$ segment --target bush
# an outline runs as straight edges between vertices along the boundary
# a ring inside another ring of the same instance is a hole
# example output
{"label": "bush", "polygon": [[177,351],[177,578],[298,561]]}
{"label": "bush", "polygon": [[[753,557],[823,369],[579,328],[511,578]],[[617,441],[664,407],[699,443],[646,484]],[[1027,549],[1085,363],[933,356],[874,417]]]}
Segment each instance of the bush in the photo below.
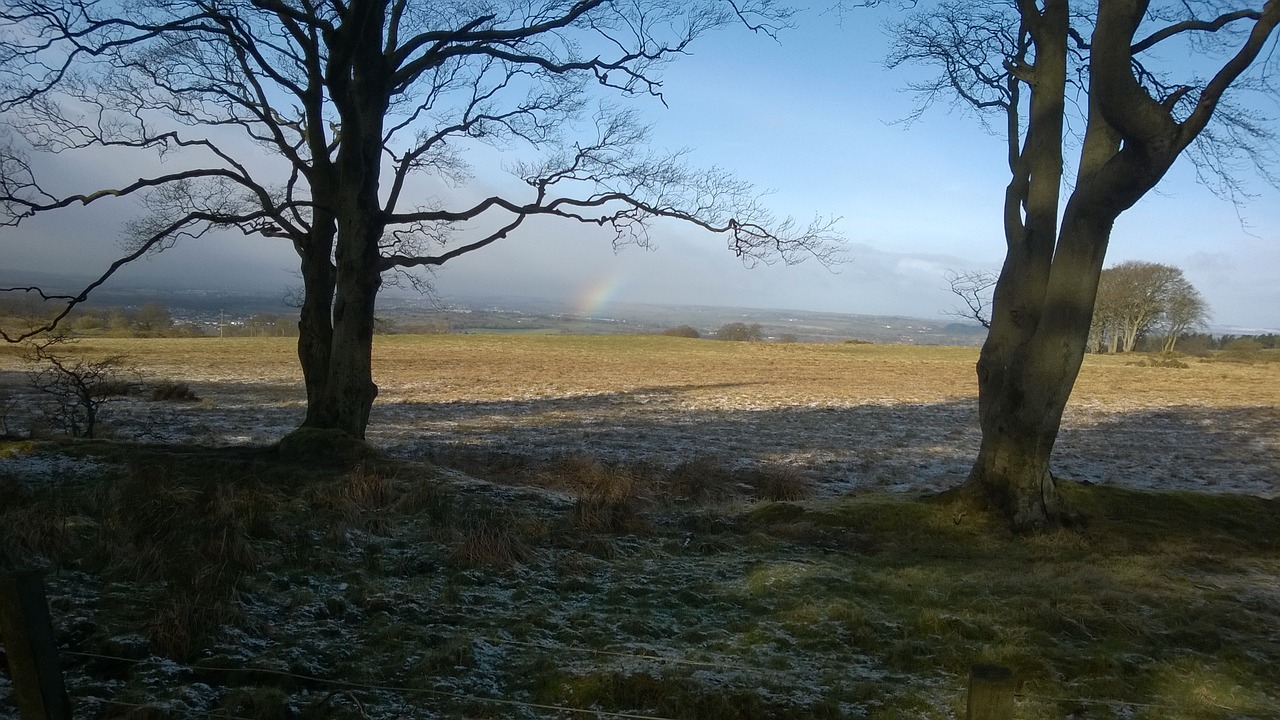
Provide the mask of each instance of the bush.
{"label": "bush", "polygon": [[661,334],[666,336],[699,339],[701,336],[698,330],[688,325],[681,325],[676,327],[664,329]]}
{"label": "bush", "polygon": [[128,395],[133,391],[138,371],[127,363],[125,356],[113,356],[97,360],[89,360],[77,357],[70,352],[65,354],[53,352],[62,344],[68,342],[66,338],[54,337],[31,343],[29,361],[41,366],[29,373],[31,386],[47,400],[41,409],[48,420],[56,427],[74,437],[93,438],[102,406],[113,399]]}
{"label": "bush", "polygon": [[192,402],[200,400],[186,382],[163,382],[156,385],[152,390],[151,399],[158,402]]}
{"label": "bush", "polygon": [[1208,357],[1212,355],[1214,341],[1212,336],[1205,334],[1188,334],[1180,337],[1177,342],[1176,347],[1177,351],[1183,354],[1196,357]]}
{"label": "bush", "polygon": [[739,322],[723,324],[716,332],[716,340],[741,341],[758,341],[763,339],[762,329],[759,324],[747,324]]}
{"label": "bush", "polygon": [[1241,338],[1232,341],[1225,345],[1217,358],[1224,361],[1250,363],[1264,360],[1264,348],[1261,342],[1252,338]]}
{"label": "bush", "polygon": [[778,502],[793,502],[812,498],[814,493],[813,483],[797,467],[784,465],[770,465],[753,470],[749,475],[749,482],[757,499]]}

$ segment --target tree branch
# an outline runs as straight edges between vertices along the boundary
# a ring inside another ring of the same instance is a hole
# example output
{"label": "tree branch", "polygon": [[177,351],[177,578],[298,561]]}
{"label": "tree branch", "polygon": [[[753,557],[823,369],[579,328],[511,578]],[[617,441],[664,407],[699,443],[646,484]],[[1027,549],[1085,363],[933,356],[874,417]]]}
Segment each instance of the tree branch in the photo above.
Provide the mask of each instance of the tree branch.
{"label": "tree branch", "polygon": [[1194,19],[1189,19],[1160,29],[1138,42],[1132,45],[1131,52],[1136,55],[1149,49],[1163,41],[1180,34],[1194,31],[1215,32],[1237,21],[1247,19],[1256,21],[1261,19],[1261,13],[1255,10],[1247,9],[1224,14],[1212,20],[1206,21]]}

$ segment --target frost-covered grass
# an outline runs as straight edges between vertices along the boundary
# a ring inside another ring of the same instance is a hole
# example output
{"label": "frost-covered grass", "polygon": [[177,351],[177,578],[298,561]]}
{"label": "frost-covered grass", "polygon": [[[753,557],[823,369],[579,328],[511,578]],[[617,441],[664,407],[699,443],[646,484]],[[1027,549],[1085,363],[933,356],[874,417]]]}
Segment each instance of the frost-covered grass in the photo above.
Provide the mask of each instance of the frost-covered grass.
{"label": "frost-covered grass", "polygon": [[1019,717],[1261,718],[1280,704],[1274,669],[1280,664],[1280,513],[1274,502],[1245,496],[1147,492],[1071,484],[1066,491],[1091,520],[1084,528],[1016,538],[995,523],[909,494],[867,493],[784,502],[756,499],[772,482],[769,471],[700,461],[677,468],[604,463],[578,455],[546,460],[472,456],[466,473],[414,460],[365,461],[349,469],[285,463],[266,450],[85,443],[34,443],[18,449],[23,457],[54,457],[97,476],[27,483],[0,475],[0,542],[13,555],[42,555],[52,566],[47,582],[70,692],[83,717],[190,717],[197,713],[256,718],[581,717],[557,707],[674,718],[962,717],[964,677],[972,662],[1012,666],[1020,682]]}
{"label": "frost-covered grass", "polygon": [[[673,718],[960,717],[968,666],[989,661],[1013,666],[1020,683],[1019,718],[1263,718],[1280,706],[1280,528],[1275,499],[1280,471],[1280,364],[1188,363],[1186,368],[1138,367],[1125,357],[1088,357],[1065,421],[1054,464],[1073,499],[1092,520],[1082,528],[1016,539],[994,524],[919,499],[961,480],[977,445],[972,349],[858,345],[747,344],[646,337],[432,336],[379,338],[375,373],[381,389],[369,436],[383,457],[347,466],[290,464],[265,447],[302,419],[303,397],[291,341],[274,339],[96,340],[81,343],[83,353],[127,354],[152,384],[187,383],[199,402],[163,402],[144,392],[107,407],[105,441],[28,440],[27,429],[40,431],[18,355],[0,353],[0,384],[8,431],[25,437],[0,441],[0,555],[48,560],[48,586],[72,696],[83,717],[521,717],[584,717],[555,706]],[[9,686],[0,672],[0,717],[12,712]]]}

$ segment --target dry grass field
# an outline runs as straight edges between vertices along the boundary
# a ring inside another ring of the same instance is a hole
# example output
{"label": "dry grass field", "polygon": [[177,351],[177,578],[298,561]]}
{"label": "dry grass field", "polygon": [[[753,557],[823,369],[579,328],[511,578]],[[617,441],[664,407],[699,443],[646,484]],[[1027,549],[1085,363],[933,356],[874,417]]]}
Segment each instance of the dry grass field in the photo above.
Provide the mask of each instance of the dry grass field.
{"label": "dry grass field", "polygon": [[[625,336],[392,336],[376,342],[376,377],[382,388],[369,434],[384,455],[354,465],[288,462],[269,446],[302,418],[302,391],[290,340],[93,340],[75,346],[88,357],[125,354],[147,384],[188,382],[199,401],[157,401],[144,389],[106,407],[103,440],[0,439],[0,560],[43,561],[60,656],[77,717],[154,719],[633,718],[696,720],[963,718],[965,676],[973,662],[1010,666],[1019,685],[1015,718],[1186,720],[1279,717],[1280,695],[1280,363],[1186,362],[1186,367],[1142,367],[1129,357],[1088,357],[1055,458],[1065,493],[1089,520],[1084,526],[1018,538],[993,518],[959,514],[922,494],[960,481],[977,444],[972,374],[976,350],[952,348],[862,345],[753,344]],[[18,353],[0,350],[0,414],[10,435],[45,432]],[[14,714],[11,686],[0,662],[0,718]]]}
{"label": "dry grass field", "polygon": [[[936,490],[961,480],[977,447],[974,349],[891,345],[730,343],[649,336],[436,335],[379,337],[375,351],[375,379],[381,387],[369,439],[397,456],[414,457],[448,448],[454,453],[504,453],[545,457],[581,452],[604,460],[645,461],[668,465],[706,456],[742,463],[781,463],[798,467],[830,496],[856,489]],[[1066,478],[1131,487],[1235,491],[1274,497],[1280,472],[1280,363],[1247,364],[1188,360],[1185,368],[1141,367],[1134,356],[1092,356],[1087,359],[1067,413],[1057,453],[1056,470]],[[178,407],[128,401],[107,407],[107,431],[118,436],[216,445],[271,442],[297,423],[304,407],[300,376],[291,339],[133,339],[84,341],[75,349],[94,356],[125,354],[149,379],[188,381],[204,402]],[[0,382],[19,393],[25,381],[17,354],[0,355]],[[21,424],[21,410],[10,410],[10,425]]]}

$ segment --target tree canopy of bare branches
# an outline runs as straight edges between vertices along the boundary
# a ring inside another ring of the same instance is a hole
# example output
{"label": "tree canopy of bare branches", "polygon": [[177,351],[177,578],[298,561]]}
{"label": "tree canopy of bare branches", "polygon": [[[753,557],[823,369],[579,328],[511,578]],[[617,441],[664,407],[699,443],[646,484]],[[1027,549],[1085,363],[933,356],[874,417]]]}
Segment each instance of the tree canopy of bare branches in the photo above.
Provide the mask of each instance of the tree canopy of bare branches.
{"label": "tree canopy of bare branches", "polygon": [[[80,294],[50,297],[72,307],[125,264],[177,242],[231,231],[291,245],[297,251],[302,280],[299,353],[309,397],[305,427],[331,429],[362,438],[376,391],[370,368],[374,300],[384,281],[421,281],[420,272],[508,238],[537,216],[603,227],[617,244],[648,244],[655,220],[679,220],[725,237],[730,250],[748,262],[829,258],[838,240],[825,219],[805,225],[772,216],[753,187],[722,170],[692,168],[682,151],[655,151],[632,102],[662,102],[662,68],[704,34],[734,24],[770,36],[789,24],[790,12],[768,0],[637,0],[468,0],[437,4],[406,0],[175,0],[157,1],[13,0],[0,9],[0,107],[6,127],[0,147],[0,225],[11,227],[66,208],[132,201],[144,210],[128,227],[128,251]],[[65,155],[88,166],[116,161],[141,173],[94,187],[92,172],[77,178],[43,176],[43,154]],[[490,195],[472,162],[493,163],[494,150],[518,159],[509,167],[519,179],[517,187]]]}
{"label": "tree canopy of bare branches", "polygon": [[989,330],[991,326],[990,315],[991,293],[998,280],[997,274],[986,271],[960,271],[948,270],[944,275],[951,293],[961,299],[965,308],[957,308],[947,313],[954,317],[979,323],[984,328]]}

